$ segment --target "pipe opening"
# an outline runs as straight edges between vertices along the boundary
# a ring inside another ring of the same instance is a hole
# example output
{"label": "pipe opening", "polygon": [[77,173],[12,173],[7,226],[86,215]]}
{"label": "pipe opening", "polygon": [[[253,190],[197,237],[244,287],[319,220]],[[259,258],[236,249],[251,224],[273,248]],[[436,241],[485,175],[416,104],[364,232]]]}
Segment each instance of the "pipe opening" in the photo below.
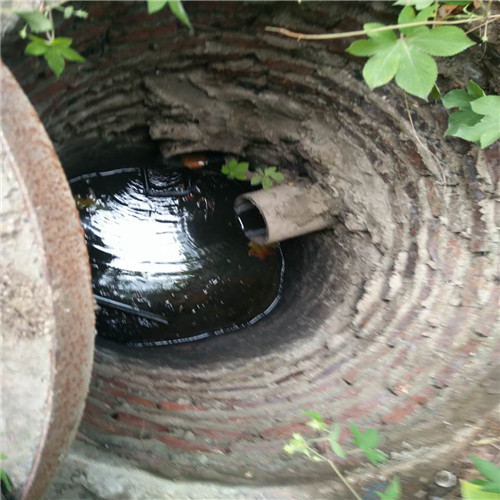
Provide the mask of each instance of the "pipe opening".
{"label": "pipe opening", "polygon": [[266,243],[268,236],[268,232],[265,220],[262,214],[257,206],[249,200],[244,197],[241,197],[236,200],[234,208],[236,214],[242,230],[247,237],[257,243],[263,245]]}

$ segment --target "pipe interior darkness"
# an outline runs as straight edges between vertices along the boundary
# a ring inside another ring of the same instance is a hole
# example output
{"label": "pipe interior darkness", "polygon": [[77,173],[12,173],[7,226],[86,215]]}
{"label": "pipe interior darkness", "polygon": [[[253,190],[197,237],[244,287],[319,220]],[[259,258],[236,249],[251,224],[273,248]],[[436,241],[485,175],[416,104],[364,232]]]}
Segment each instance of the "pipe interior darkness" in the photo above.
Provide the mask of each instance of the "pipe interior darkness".
{"label": "pipe interior darkness", "polygon": [[[403,440],[411,444],[406,463],[425,457],[437,467],[464,442],[456,439],[468,419],[476,419],[494,406],[494,398],[487,389],[493,382],[498,256],[495,250],[493,193],[499,177],[494,165],[495,145],[481,153],[458,139],[443,139],[447,116],[441,105],[404,96],[393,84],[370,93],[362,81],[360,61],[344,52],[348,42],[301,43],[265,33],[265,25],[281,25],[299,31],[351,30],[368,21],[390,21],[394,13],[385,3],[189,2],[186,7],[196,31],[191,35],[166,10],[149,17],[142,2],[85,2],[89,21],[67,21],[57,28],[88,60],[82,64],[69,64],[57,81],[39,58],[22,57],[24,44],[11,33],[4,38],[2,54],[37,110],[67,170],[74,163],[87,164],[90,171],[107,160],[102,147],[132,143],[160,150],[165,157],[186,152],[213,150],[240,155],[262,165],[277,165],[309,178],[336,197],[339,212],[333,228],[284,243],[287,270],[282,301],[272,315],[247,330],[197,343],[153,349],[119,348],[97,341],[93,380],[80,433],[102,446],[165,476],[254,482],[305,481],[328,473],[324,467],[282,454],[282,445],[293,432],[310,432],[300,408],[316,409],[332,420],[386,427],[387,445],[396,452]],[[442,64],[441,90],[463,85],[472,66],[479,84],[493,94],[498,75],[497,54],[489,52],[481,64],[481,47]]]}
{"label": "pipe interior darkness", "polygon": [[235,202],[235,212],[239,219],[242,229],[247,237],[251,240],[261,239],[265,241],[268,236],[268,231],[264,217],[257,206],[249,200],[245,198],[241,198]]}

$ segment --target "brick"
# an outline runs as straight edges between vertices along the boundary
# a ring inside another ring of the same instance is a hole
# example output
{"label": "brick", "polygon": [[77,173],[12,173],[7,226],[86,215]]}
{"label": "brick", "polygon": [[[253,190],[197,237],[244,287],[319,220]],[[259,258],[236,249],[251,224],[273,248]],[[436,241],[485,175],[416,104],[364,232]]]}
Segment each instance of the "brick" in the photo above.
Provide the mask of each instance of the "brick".
{"label": "brick", "polygon": [[116,418],[119,422],[138,428],[142,431],[147,430],[159,432],[169,432],[169,428],[163,425],[152,422],[144,418],[118,411]]}
{"label": "brick", "polygon": [[83,418],[83,424],[91,425],[93,427],[105,433],[109,433],[115,435],[123,436],[138,437],[139,432],[135,431],[128,430],[109,417],[104,417],[100,418],[93,415],[85,414]]}
{"label": "brick", "polygon": [[108,377],[105,377],[101,375],[94,375],[94,379],[100,381],[104,382],[105,384],[109,384],[122,389],[128,389],[130,386],[122,380]]}
{"label": "brick", "polygon": [[347,408],[341,411],[336,414],[336,420],[340,422],[344,422],[351,421],[360,420],[367,416],[371,415],[379,406],[381,403],[381,397],[380,397],[354,404]]}
{"label": "brick", "polygon": [[123,390],[117,389],[110,387],[104,387],[102,390],[118,398],[125,399],[129,403],[136,405],[140,405],[150,407],[157,408],[157,404],[146,399],[132,395],[127,392]]}
{"label": "brick", "polygon": [[427,197],[431,212],[434,217],[439,217],[441,214],[441,196],[437,192],[434,182],[434,180],[427,176],[424,181],[427,189]]}
{"label": "brick", "polygon": [[163,401],[158,404],[158,408],[165,411],[206,411],[206,408],[193,406],[194,405],[186,405],[168,401]]}
{"label": "brick", "polygon": [[401,405],[387,414],[382,417],[382,422],[385,424],[392,424],[400,422],[410,415],[414,413],[427,403],[429,399],[432,394],[437,389],[433,388],[427,390],[420,394],[412,396],[408,399]]}
{"label": "brick", "polygon": [[470,268],[464,281],[465,285],[463,288],[462,301],[462,305],[466,307],[475,306],[478,300],[478,291],[485,287],[486,279],[483,275],[484,269],[489,267],[489,263],[486,257],[476,257],[473,260],[471,268]]}
{"label": "brick", "polygon": [[435,262],[439,262],[439,254],[440,232],[440,223],[438,219],[434,219],[429,222],[428,230],[427,247],[427,251],[431,259]]}
{"label": "brick", "polygon": [[266,439],[281,438],[286,438],[292,436],[293,433],[299,433],[307,435],[312,433],[312,429],[304,423],[297,423],[293,424],[288,424],[283,426],[279,426],[268,428],[261,432],[260,433],[261,436]]}
{"label": "brick", "polygon": [[212,439],[216,441],[223,441],[246,440],[254,440],[256,436],[238,431],[233,431],[217,429],[199,428],[190,428],[191,432],[198,437],[203,437]]}

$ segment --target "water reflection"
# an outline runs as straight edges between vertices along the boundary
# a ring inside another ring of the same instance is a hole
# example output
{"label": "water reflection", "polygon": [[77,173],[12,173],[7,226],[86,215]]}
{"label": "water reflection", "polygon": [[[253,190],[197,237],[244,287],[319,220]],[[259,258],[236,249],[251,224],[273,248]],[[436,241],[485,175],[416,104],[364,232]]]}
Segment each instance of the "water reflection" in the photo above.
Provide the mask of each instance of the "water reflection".
{"label": "water reflection", "polygon": [[157,345],[187,341],[236,330],[259,319],[277,304],[282,280],[283,262],[279,247],[263,253],[265,258],[256,257],[239,227],[232,209],[235,196],[248,190],[248,184],[228,180],[215,170],[168,167],[151,164],[144,168],[128,168],[100,173],[93,173],[73,179],[71,185],[78,205],[90,256],[94,291],[101,306],[97,318],[98,334],[114,340],[139,345]]}

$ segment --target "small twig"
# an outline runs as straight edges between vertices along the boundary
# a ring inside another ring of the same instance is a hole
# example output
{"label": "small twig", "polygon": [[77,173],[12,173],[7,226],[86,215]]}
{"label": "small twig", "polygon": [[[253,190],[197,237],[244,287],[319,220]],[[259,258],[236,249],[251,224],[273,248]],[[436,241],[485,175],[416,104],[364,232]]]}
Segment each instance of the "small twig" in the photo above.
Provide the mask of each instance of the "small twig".
{"label": "small twig", "polygon": [[333,461],[326,458],[315,450],[313,448],[309,447],[310,451],[311,451],[318,457],[322,460],[328,462],[334,471],[344,484],[349,490],[356,499],[357,500],[363,500],[347,481],[346,479],[337,467]]}
{"label": "small twig", "polygon": [[492,444],[496,442],[500,442],[500,437],[494,437],[490,438],[486,438],[477,440],[473,442],[473,445],[476,446],[483,445],[487,445]]}
{"label": "small twig", "polygon": [[486,21],[486,22],[479,25],[465,32],[465,34],[469,34],[470,33],[487,25],[488,23],[488,21]]}
{"label": "small twig", "polygon": [[[412,117],[410,111],[406,94],[405,92],[403,95],[406,109],[409,121],[415,136],[418,142],[432,157],[436,161],[438,168],[442,165],[440,161],[432,151],[423,143],[418,134],[414,125]],[[444,187],[446,184],[446,178],[441,168],[442,180]]]}
{"label": "small twig", "polygon": [[[486,20],[484,28],[484,33],[483,38],[486,38],[487,40],[488,25],[489,21],[488,17],[486,19]],[[489,0],[486,12],[486,15],[488,16],[488,14],[490,11],[492,0]]]}
{"label": "small twig", "polygon": [[368,30],[361,30],[339,33],[309,34],[294,32],[285,28],[268,26],[264,29],[269,32],[274,32],[282,35],[300,40],[318,40],[337,39],[355,36],[362,36],[368,33],[374,33],[397,29],[431,25],[450,25],[467,24],[476,21],[485,19],[489,21],[500,18],[500,14],[489,16],[477,16],[466,19],[451,21],[426,21],[385,26]]}

